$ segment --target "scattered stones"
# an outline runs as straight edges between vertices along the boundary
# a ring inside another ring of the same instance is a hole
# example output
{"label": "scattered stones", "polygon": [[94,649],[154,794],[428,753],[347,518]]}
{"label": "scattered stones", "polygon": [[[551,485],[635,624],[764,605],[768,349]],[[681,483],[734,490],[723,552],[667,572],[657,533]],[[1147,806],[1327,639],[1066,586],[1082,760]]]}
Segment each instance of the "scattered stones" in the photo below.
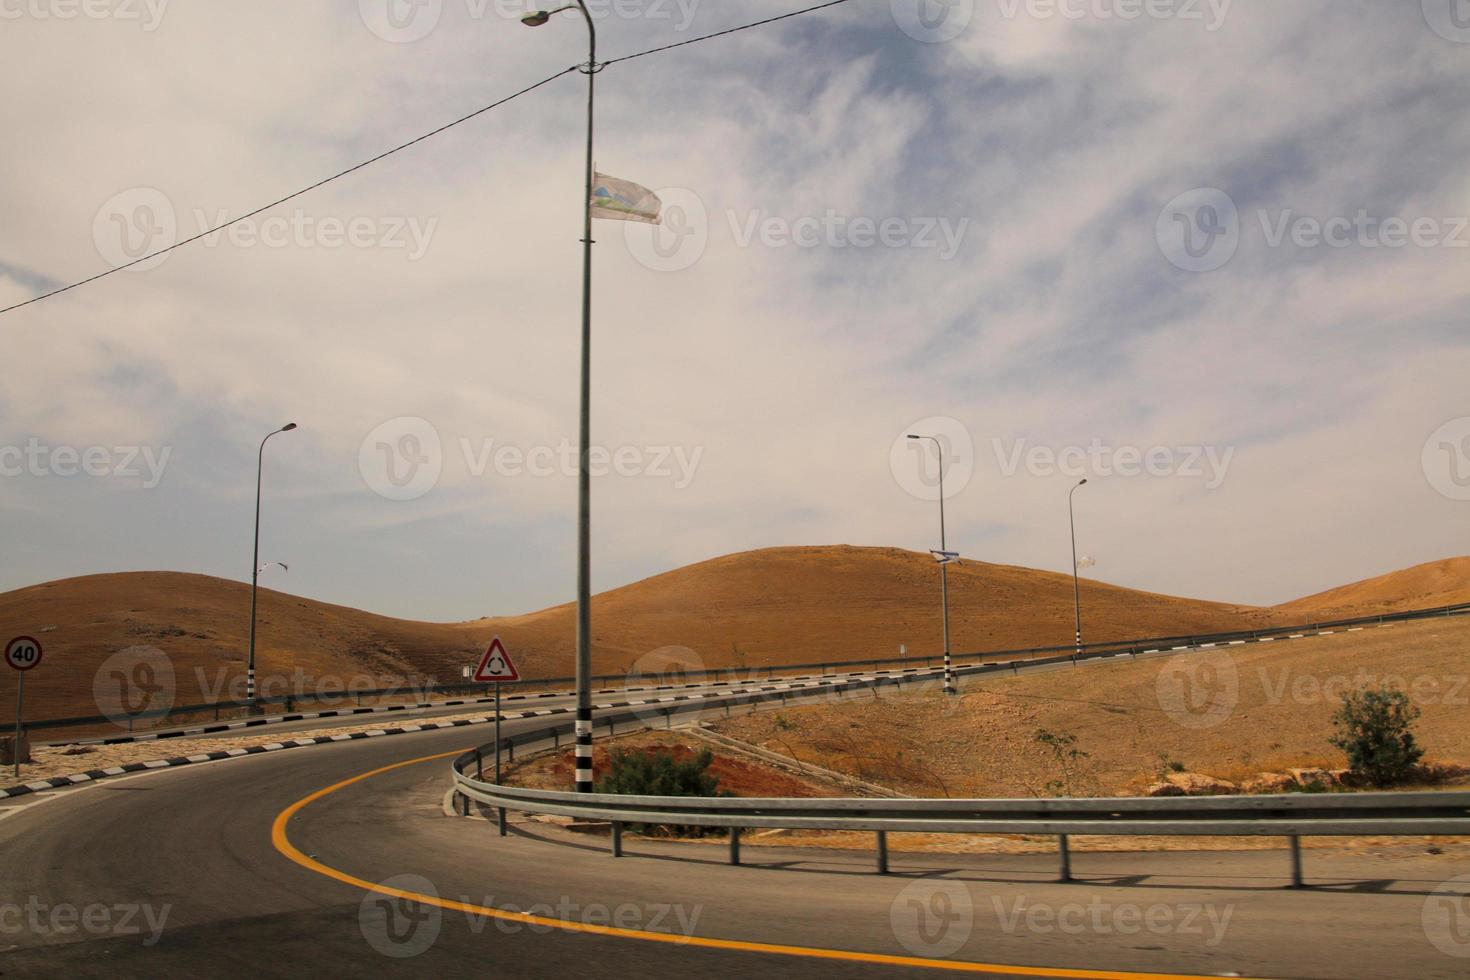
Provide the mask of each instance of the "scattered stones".
{"label": "scattered stones", "polygon": [[1167,782],[1183,790],[1182,796],[1226,795],[1238,792],[1239,787],[1234,783],[1199,773],[1187,772],[1168,773]]}
{"label": "scattered stones", "polygon": [[1284,793],[1296,788],[1297,782],[1288,774],[1276,772],[1261,772],[1254,778],[1244,783],[1243,788],[1244,792],[1251,794],[1271,794]]}
{"label": "scattered stones", "polygon": [[1183,788],[1170,782],[1160,782],[1149,787],[1145,794],[1147,797],[1181,797],[1186,795]]}
{"label": "scattered stones", "polygon": [[1292,768],[1288,770],[1292,779],[1302,788],[1310,788],[1314,786],[1324,788],[1333,786],[1336,782],[1328,770],[1318,767],[1308,767],[1304,768]]}

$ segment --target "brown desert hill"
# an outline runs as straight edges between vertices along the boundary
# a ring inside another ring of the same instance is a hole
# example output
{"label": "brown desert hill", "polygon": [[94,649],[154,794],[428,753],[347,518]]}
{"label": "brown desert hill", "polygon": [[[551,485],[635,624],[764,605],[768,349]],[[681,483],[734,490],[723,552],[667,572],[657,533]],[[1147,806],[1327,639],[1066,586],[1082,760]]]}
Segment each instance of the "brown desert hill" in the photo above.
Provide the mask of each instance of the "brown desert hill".
{"label": "brown desert hill", "polygon": [[[86,576],[40,584],[0,594],[0,620],[11,633],[29,633],[41,641],[44,652],[43,664],[28,675],[25,694],[27,718],[71,717],[113,710],[94,696],[94,679],[108,658],[120,652],[151,648],[164,652],[172,666],[175,705],[243,697],[249,622],[249,584],[204,575],[172,572],[132,572]],[[257,673],[262,693],[287,694],[314,689],[321,678],[332,678],[340,687],[355,683],[359,689],[415,682],[436,672],[447,679],[480,643],[474,624],[435,624],[404,621],[263,589],[259,593]],[[14,671],[0,669],[0,690],[7,718],[13,710]],[[135,659],[124,658],[130,674]]]}
{"label": "brown desert hill", "polygon": [[1422,564],[1335,588],[1273,607],[1275,611],[1295,620],[1348,618],[1466,603],[1470,603],[1470,556],[1460,556]]}
{"label": "brown desert hill", "polygon": [[[823,546],[764,549],[711,559],[603,593],[593,598],[594,670],[601,673],[662,672],[670,661],[719,668],[894,657],[901,643],[915,659],[941,651],[939,573],[930,555],[896,549]],[[12,633],[32,632],[45,644],[46,661],[27,681],[27,716],[35,718],[96,714],[94,679],[110,655],[141,646],[165,652],[174,670],[175,703],[197,703],[242,694],[250,609],[248,584],[201,575],[166,572],[137,572],[69,578],[0,594],[0,619]],[[565,676],[572,671],[574,609],[570,603],[526,615],[444,624],[401,620],[263,589],[260,594],[258,665],[262,694],[316,690],[319,684],[367,686],[418,685],[431,676],[450,684],[496,633],[502,635],[525,677]],[[1068,644],[1072,638],[1072,579],[1064,574],[966,560],[949,572],[953,645],[958,652]],[[1270,609],[1183,599],[1083,581],[1082,600],[1085,639],[1093,641],[1220,630],[1309,618],[1308,599]],[[13,704],[15,673],[0,669],[0,704]],[[1442,594],[1428,587],[1400,589],[1397,601],[1415,604],[1406,596]],[[669,658],[666,647],[688,648]]]}
{"label": "brown desert hill", "polygon": [[[595,670],[615,672],[638,668],[640,659],[667,646],[683,646],[708,667],[895,658],[904,644],[910,657],[936,655],[943,650],[939,571],[931,556],[899,549],[843,546],[773,547],[725,556],[677,569],[595,596],[593,606]],[[952,647],[958,652],[1070,644],[1073,639],[1073,579],[1063,574],[967,560],[949,569]],[[1081,587],[1085,639],[1092,641],[1242,628],[1275,620],[1269,610],[1158,595],[1084,580]],[[546,652],[565,664],[572,655],[574,605],[568,604],[526,615],[486,621],[524,648]]]}
{"label": "brown desert hill", "polygon": [[[705,561],[600,594],[593,599],[594,670],[601,673],[664,672],[670,664],[744,667],[897,656],[900,643],[916,658],[942,650],[938,571],[930,556],[896,549],[829,546],[764,549]],[[34,632],[45,646],[45,663],[27,681],[27,716],[37,718],[95,714],[94,678],[110,655],[140,646],[165,652],[174,669],[175,703],[196,703],[242,695],[249,620],[249,587],[245,583],[186,573],[139,572],[88,576],[36,585],[0,595],[0,620],[13,632]],[[315,690],[321,682],[358,688],[422,683],[428,676],[450,684],[496,633],[504,638],[525,677],[564,676],[572,672],[575,609],[570,603],[526,615],[444,624],[401,620],[262,589],[256,665],[263,695]],[[967,561],[950,569],[953,648],[968,651],[1069,643],[1072,639],[1072,580],[1064,574]],[[1246,627],[1272,619],[1268,610],[1168,597],[1084,580],[1082,594],[1086,639],[1096,640]],[[12,704],[14,674],[0,670],[0,703]],[[666,647],[688,648],[669,658]]]}

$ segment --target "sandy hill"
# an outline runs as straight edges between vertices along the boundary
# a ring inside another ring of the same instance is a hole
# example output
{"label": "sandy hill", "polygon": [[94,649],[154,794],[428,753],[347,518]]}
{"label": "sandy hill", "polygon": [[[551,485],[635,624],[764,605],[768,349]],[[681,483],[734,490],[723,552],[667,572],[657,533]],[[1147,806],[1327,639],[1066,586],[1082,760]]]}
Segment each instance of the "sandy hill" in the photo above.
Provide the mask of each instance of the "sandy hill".
{"label": "sandy hill", "polygon": [[[26,680],[26,715],[31,718],[91,715],[100,711],[92,686],[102,664],[112,655],[136,647],[153,647],[167,654],[174,670],[175,704],[196,703],[231,697],[230,682],[238,684],[236,695],[242,696],[249,625],[249,585],[194,573],[136,572],[87,576],[46,583],[0,594],[0,621],[12,632],[28,632],[43,642],[44,662]],[[259,592],[257,674],[272,676],[282,695],[288,683],[311,690],[319,677],[336,677],[343,686],[354,677],[404,677],[440,672],[446,679],[479,643],[473,625],[444,625],[404,621],[263,589]],[[14,672],[0,669],[0,698],[5,698],[4,717],[13,710]]]}
{"label": "sandy hill", "polygon": [[1346,618],[1464,603],[1470,602],[1470,557],[1456,557],[1415,566],[1339,587],[1277,606],[1275,610],[1290,617],[1323,619]]}
{"label": "sandy hill", "polygon": [[1328,743],[1342,692],[1383,683],[1406,690],[1423,711],[1414,728],[1428,762],[1470,762],[1470,722],[1463,705],[1468,693],[1464,656],[1470,642],[1470,617],[1400,623],[1387,628],[1154,659],[1147,658],[1076,669],[967,680],[958,699],[931,690],[860,697],[806,707],[792,706],[716,722],[724,731],[776,751],[916,795],[987,796],[1058,795],[1046,784],[1063,776],[1055,754],[1036,737],[1042,731],[1076,738],[1075,748],[1089,754],[1075,762],[1075,794],[1135,793],[1164,777],[1172,761],[1192,771],[1235,781],[1295,767],[1344,767],[1346,757]]}
{"label": "sandy hill", "polygon": [[[597,670],[625,670],[651,651],[670,645],[685,646],[710,666],[742,662],[752,666],[776,663],[894,657],[905,644],[911,657],[942,650],[939,571],[929,555],[896,549],[825,546],[773,548],[735,554],[691,565],[595,596],[592,609]],[[1072,579],[1064,574],[966,560],[949,574],[952,645],[957,652],[1071,643],[1073,636]],[[1089,641],[1239,627],[1272,619],[1268,610],[1157,595],[1083,580],[1082,587],[1084,630]],[[564,663],[572,654],[574,605],[569,604],[522,616],[484,621],[522,648]]]}
{"label": "sandy hill", "polygon": [[[831,546],[775,548],[726,556],[672,571],[594,597],[594,670],[616,674],[651,663],[642,658],[669,645],[689,648],[683,659],[713,667],[894,657],[903,643],[912,657],[941,650],[939,574],[929,555],[894,549]],[[166,652],[175,671],[176,704],[228,696],[230,682],[243,677],[249,620],[249,587],[244,583],[182,573],[140,572],[71,578],[0,594],[0,619],[12,632],[32,632],[44,642],[47,662],[27,682],[28,717],[50,717],[97,713],[92,681],[109,655],[140,645]],[[445,625],[401,620],[261,589],[257,664],[261,678],[314,690],[318,682],[434,676],[450,683],[496,632],[503,636],[527,677],[570,674],[574,636],[572,604],[522,615]],[[950,570],[952,640],[957,651],[1070,643],[1072,636],[1071,578],[1062,574],[968,561]],[[1300,602],[1268,610],[1178,598],[1083,581],[1084,630],[1089,641],[1241,627],[1306,615]],[[1365,593],[1407,603],[1425,591],[1403,586]],[[0,669],[0,704],[12,703],[14,674]],[[1459,571],[1460,588],[1466,588],[1470,559],[1457,559]]]}

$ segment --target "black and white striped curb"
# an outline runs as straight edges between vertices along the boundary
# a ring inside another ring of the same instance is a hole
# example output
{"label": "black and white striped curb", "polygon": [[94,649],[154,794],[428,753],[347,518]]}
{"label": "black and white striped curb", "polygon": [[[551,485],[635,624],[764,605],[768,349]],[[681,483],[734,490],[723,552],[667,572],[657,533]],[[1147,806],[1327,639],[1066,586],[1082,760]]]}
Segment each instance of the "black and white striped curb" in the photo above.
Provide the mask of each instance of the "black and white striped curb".
{"label": "black and white striped curb", "polygon": [[[444,709],[453,707],[493,704],[496,698],[489,696],[377,706],[341,708],[246,719],[161,731],[46,743],[52,746],[93,745],[111,745],[224,733],[244,729],[328,718],[351,717],[381,713]],[[747,685],[754,681],[737,679],[702,683],[600,689],[592,692],[594,696],[660,691],[686,690]],[[828,681],[923,671],[931,668],[907,668],[903,670],[856,672],[841,674],[810,674],[779,678],[781,682]],[[545,692],[533,694],[503,695],[502,702],[574,697],[576,692]]]}
{"label": "black and white striped curb", "polygon": [[[258,754],[266,752],[380,736],[423,732],[491,723],[495,718],[491,715],[359,732],[286,740],[265,745],[216,751],[135,763],[44,779],[0,790],[0,799],[8,798],[86,783],[114,776]],[[620,708],[637,708],[697,700],[721,699],[778,692],[813,691],[824,688],[839,689],[883,680],[880,675],[871,674],[853,679],[818,679],[800,682],[748,686],[733,690],[671,695],[650,698],[595,704],[594,709],[599,711]],[[572,713],[573,707],[559,707],[502,714],[503,722]]]}
{"label": "black and white striped curb", "polygon": [[357,740],[372,737],[401,734],[482,724],[494,720],[482,717],[366,731],[288,740],[256,746],[214,751],[206,753],[133,763],[93,770],[82,773],[48,778],[0,790],[0,798],[8,798],[86,783],[114,776],[252,755],[319,744]]}
{"label": "black and white striped curb", "polygon": [[[493,715],[350,733],[285,740],[269,744],[135,763],[44,779],[0,790],[0,800],[75,785],[114,776],[258,754],[265,752],[387,735],[405,734],[492,723]],[[791,692],[815,692],[823,688],[839,692],[851,687],[877,686],[887,679],[900,683],[922,680],[925,676],[941,679],[945,670],[940,667],[877,671],[860,675],[828,676],[761,685],[749,685],[738,689],[674,695],[595,704],[594,710],[647,707],[699,700],[736,699],[744,696]],[[1039,660],[1003,662],[954,667],[956,677],[1020,670],[1090,660],[1106,660],[1136,656],[1126,651],[1118,654],[1094,654],[1075,658],[1064,656]],[[1277,636],[1143,650],[1137,656],[1178,653],[1363,631],[1368,627],[1359,626],[1340,630],[1322,630]],[[502,720],[517,720],[573,713],[571,706],[502,714]],[[254,719],[247,723],[235,723],[227,727],[214,726],[200,731],[219,731],[263,723],[269,719]],[[185,732],[159,734],[152,737],[177,737]],[[331,716],[327,712],[320,715],[302,715],[301,719]],[[1374,628],[1387,628],[1394,624],[1384,623]],[[141,740],[144,736],[119,741]],[[292,715],[280,720],[295,720]],[[451,706],[459,702],[441,702]]]}

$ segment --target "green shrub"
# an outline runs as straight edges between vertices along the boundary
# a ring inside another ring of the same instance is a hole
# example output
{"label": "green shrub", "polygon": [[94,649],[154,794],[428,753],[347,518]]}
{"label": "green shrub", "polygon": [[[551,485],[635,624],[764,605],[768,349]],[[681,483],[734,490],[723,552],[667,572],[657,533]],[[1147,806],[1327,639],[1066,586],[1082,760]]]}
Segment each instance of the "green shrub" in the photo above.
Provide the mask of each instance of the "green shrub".
{"label": "green shrub", "polygon": [[1411,729],[1421,712],[1402,691],[1381,686],[1376,689],[1365,689],[1344,695],[1342,705],[1332,719],[1337,731],[1328,741],[1346,754],[1350,770],[1375,786],[1384,787],[1403,782],[1424,753],[1417,745]]}
{"label": "green shrub", "polygon": [[[692,758],[681,761],[668,749],[640,750],[613,749],[609,769],[595,784],[596,792],[630,795],[683,797],[717,797],[731,795],[718,789],[719,777],[708,771],[713,761],[712,751],[705,749]],[[660,830],[681,835],[691,832],[701,837],[709,828],[688,827],[668,825],[635,825],[630,828],[638,832]]]}

